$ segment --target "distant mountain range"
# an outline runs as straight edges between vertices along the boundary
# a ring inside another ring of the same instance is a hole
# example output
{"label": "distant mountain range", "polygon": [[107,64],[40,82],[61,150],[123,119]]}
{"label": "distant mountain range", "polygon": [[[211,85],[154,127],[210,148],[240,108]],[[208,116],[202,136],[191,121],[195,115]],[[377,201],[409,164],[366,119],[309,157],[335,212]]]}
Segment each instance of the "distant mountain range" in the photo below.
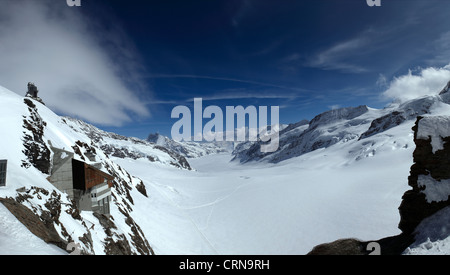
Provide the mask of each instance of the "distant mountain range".
{"label": "distant mountain range", "polygon": [[433,113],[433,110],[439,114],[439,108],[446,107],[450,104],[450,99],[449,84],[439,95],[422,97],[399,104],[392,104],[382,110],[370,108],[367,106],[351,107],[332,110],[318,115],[310,121],[302,121],[288,126],[280,132],[280,149],[272,153],[262,153],[260,149],[262,142],[248,142],[237,145],[233,153],[235,157],[234,159],[243,163],[254,161],[264,161],[272,163],[277,163],[315,150],[327,148],[335,144],[353,142],[365,140],[367,144],[372,144],[370,138],[402,124],[405,122],[415,120],[418,116]]}

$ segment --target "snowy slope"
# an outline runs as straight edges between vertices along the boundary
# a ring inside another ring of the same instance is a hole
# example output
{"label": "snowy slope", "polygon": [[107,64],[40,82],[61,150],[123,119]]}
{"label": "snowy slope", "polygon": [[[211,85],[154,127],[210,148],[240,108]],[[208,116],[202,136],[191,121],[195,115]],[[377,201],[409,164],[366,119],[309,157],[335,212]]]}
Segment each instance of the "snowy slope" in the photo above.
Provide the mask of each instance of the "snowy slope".
{"label": "snowy slope", "polygon": [[[152,194],[154,199],[165,203],[164,215],[155,211],[148,212],[149,221],[159,224],[170,214],[175,225],[171,230],[163,233],[168,241],[177,239],[196,240],[196,247],[182,242],[174,242],[166,253],[185,251],[198,253],[237,254],[305,254],[317,244],[345,237],[356,237],[364,239],[374,239],[397,234],[399,218],[398,209],[402,195],[408,187],[406,179],[412,162],[411,156],[413,147],[410,125],[406,126],[391,135],[405,131],[406,135],[395,140],[385,141],[377,147],[380,153],[355,163],[354,156],[346,154],[355,146],[330,147],[327,151],[319,150],[276,165],[265,163],[248,164],[244,166],[231,160],[231,154],[213,155],[191,160],[191,164],[198,172],[188,173],[181,171],[170,174],[154,170],[148,170],[144,163],[120,160],[115,160],[122,166],[143,179],[148,190],[153,190]],[[155,246],[163,251],[165,243],[161,242]]]}
{"label": "snowy slope", "polygon": [[[148,211],[148,228],[161,233],[154,248],[162,254],[180,253],[209,254],[306,254],[315,245],[341,238],[354,237],[365,239],[375,239],[399,233],[398,224],[400,219],[398,209],[402,195],[408,189],[407,182],[414,146],[411,122],[389,130],[383,134],[372,136],[369,143],[365,140],[337,144],[326,149],[320,149],[278,164],[264,163],[252,163],[244,165],[229,161],[234,157],[228,153],[207,156],[189,160],[196,172],[176,171],[164,171],[160,169],[149,169],[142,160],[137,161],[113,159],[133,174],[142,178],[153,199],[158,202],[160,211]],[[163,231],[160,226],[168,220],[175,225],[168,231]]]}
{"label": "snowy slope", "polygon": [[450,215],[450,207],[447,207],[430,217],[426,219],[417,227],[415,241],[404,253],[404,255],[450,255],[450,221],[448,218]]}
{"label": "snowy slope", "polygon": [[[83,253],[92,254],[126,253],[133,254],[152,254],[152,249],[135,218],[133,211],[134,206],[134,200],[140,197],[146,198],[143,193],[143,184],[141,180],[133,176],[109,159],[108,155],[99,148],[100,140],[95,140],[82,128],[87,125],[59,117],[43,105],[29,98],[25,99],[6,89],[0,87],[0,121],[2,125],[0,132],[1,141],[0,158],[8,160],[7,186],[0,188],[0,198],[18,202],[30,210],[45,222],[52,223],[63,243],[76,242],[80,244]],[[47,181],[51,167],[52,152],[49,150],[50,146],[61,148],[75,153],[75,158],[90,163],[101,163],[103,171],[107,172],[115,177],[113,192],[113,203],[111,207],[111,220],[100,218],[88,212],[78,212],[66,194],[60,192]],[[169,166],[176,170],[185,169],[174,156],[179,156],[167,149],[162,150],[146,144],[134,146],[145,151],[145,161],[150,165],[158,164],[164,166]],[[118,140],[113,144],[114,137],[110,137],[109,144],[124,146],[134,144],[134,140]],[[17,250],[5,244],[0,244],[0,251],[6,254],[24,250]],[[50,253],[58,252],[50,247],[46,250]],[[51,220],[43,220],[49,216]],[[153,157],[151,161],[147,156]]]}

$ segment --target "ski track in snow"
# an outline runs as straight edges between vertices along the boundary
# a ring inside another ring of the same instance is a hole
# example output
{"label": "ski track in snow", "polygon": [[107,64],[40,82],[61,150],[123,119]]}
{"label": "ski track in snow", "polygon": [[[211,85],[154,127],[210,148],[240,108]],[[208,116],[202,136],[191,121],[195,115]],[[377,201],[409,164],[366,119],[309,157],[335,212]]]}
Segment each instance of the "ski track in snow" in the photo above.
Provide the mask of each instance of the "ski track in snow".
{"label": "ski track in snow", "polygon": [[[166,194],[165,190],[167,189],[174,193],[179,193],[176,189],[170,186],[154,182],[149,183],[153,185],[160,195],[164,197],[169,203],[178,209],[182,211],[183,214],[191,223],[211,249],[218,255],[220,254],[208,238],[204,233],[208,229],[210,221],[214,211],[214,207],[219,203],[233,196],[238,190],[247,185],[249,185],[248,183],[244,183],[232,189],[232,190],[229,194],[220,197],[211,202],[199,205],[187,207],[183,206],[176,202]],[[191,216],[187,211],[192,210],[203,208],[207,207],[211,207],[204,227],[200,228],[194,221]],[[218,191],[205,192],[203,193],[215,193]],[[220,192],[228,191],[231,189],[224,189]]]}

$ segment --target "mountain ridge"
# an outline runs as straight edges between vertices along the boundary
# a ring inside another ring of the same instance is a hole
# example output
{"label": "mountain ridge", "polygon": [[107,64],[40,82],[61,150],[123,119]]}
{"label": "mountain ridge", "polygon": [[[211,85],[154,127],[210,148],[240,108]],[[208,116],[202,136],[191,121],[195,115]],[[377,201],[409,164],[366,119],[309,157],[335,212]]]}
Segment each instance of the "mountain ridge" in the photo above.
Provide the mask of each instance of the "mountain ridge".
{"label": "mountain ridge", "polygon": [[[37,226],[39,234],[47,243],[56,244],[63,252],[71,243],[76,243],[82,254],[155,254],[150,243],[138,223],[142,219],[134,214],[135,202],[138,196],[148,197],[147,191],[141,179],[133,176],[111,159],[118,151],[122,152],[121,158],[142,158],[147,160],[149,164],[153,163],[177,169],[190,170],[189,164],[185,158],[165,148],[159,148],[147,142],[106,132],[79,120],[60,117],[38,101],[28,97],[23,98],[6,89],[0,87],[1,120],[3,127],[0,131],[4,145],[0,149],[0,155],[8,161],[8,180],[6,186],[0,188],[1,202],[32,232],[36,232],[33,227]],[[75,159],[96,167],[113,177],[111,212],[110,216],[78,210],[76,206],[66,193],[59,190],[47,180],[52,171],[53,147],[60,148],[72,153]],[[132,148],[129,153],[124,149]]]}
{"label": "mountain ridge", "polygon": [[289,135],[289,131],[280,131],[280,147],[276,152],[270,153],[262,153],[260,149],[262,143],[261,141],[238,146],[233,152],[234,160],[242,163],[246,163],[256,161],[266,161],[270,163],[277,163],[291,158],[300,156],[304,154],[318,149],[327,148],[337,143],[364,140],[400,125],[408,121],[412,121],[418,116],[430,114],[432,113],[433,108],[439,108],[443,105],[448,106],[450,103],[449,83],[445,89],[438,95],[434,96],[427,96],[408,101],[398,105],[392,104],[384,109],[373,109],[364,105],[357,107],[348,107],[335,110],[331,110],[318,115],[311,120],[308,126],[300,123],[298,127],[293,124],[287,127],[291,132],[296,129],[297,133]]}

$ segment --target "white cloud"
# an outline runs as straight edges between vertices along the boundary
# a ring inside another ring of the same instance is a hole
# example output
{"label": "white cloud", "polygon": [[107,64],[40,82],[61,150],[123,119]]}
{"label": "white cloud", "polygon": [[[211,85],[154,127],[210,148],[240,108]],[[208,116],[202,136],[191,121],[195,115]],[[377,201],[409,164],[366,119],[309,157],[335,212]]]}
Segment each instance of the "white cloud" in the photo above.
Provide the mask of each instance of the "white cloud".
{"label": "white cloud", "polygon": [[319,53],[309,60],[307,65],[314,68],[318,68],[326,70],[336,70],[345,72],[356,73],[362,73],[368,71],[367,69],[361,66],[354,63],[353,57],[356,53],[361,52],[363,48],[369,44],[369,40],[366,39],[366,37],[358,37],[353,39],[339,43]]}
{"label": "white cloud", "polygon": [[389,87],[383,94],[384,98],[397,100],[401,102],[427,95],[437,95],[445,86],[450,80],[450,65],[440,68],[436,68],[430,67],[425,69],[421,69],[418,73],[414,74],[411,70],[405,75],[395,78],[390,82]]}
{"label": "white cloud", "polygon": [[142,117],[149,116],[149,111],[133,89],[141,89],[146,86],[135,77],[140,70],[135,51],[120,28],[110,27],[100,32],[99,24],[84,17],[79,8],[69,8],[64,1],[59,2],[44,0],[35,1],[29,0],[2,0],[0,12],[0,84],[24,96],[26,89],[26,84],[30,81],[35,83],[40,91],[40,95],[48,106],[57,112],[78,117],[97,124],[119,126],[132,120],[134,116]]}

